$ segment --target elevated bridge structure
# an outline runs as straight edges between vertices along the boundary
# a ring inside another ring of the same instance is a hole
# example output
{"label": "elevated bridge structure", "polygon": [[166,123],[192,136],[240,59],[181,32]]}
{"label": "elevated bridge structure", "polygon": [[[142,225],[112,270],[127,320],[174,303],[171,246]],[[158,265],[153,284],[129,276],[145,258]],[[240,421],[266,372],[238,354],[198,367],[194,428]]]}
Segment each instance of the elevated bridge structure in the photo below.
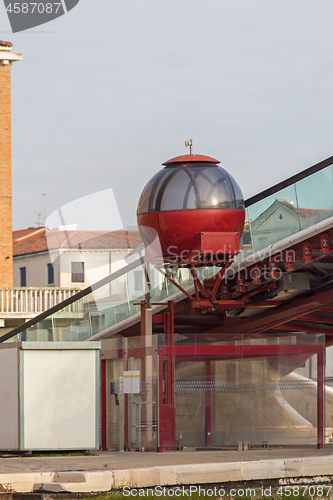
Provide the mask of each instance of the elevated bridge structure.
{"label": "elevated bridge structure", "polygon": [[[116,449],[178,449],[185,445],[201,447],[247,445],[315,444],[320,448],[332,435],[333,401],[326,405],[326,423],[324,409],[324,350],[333,344],[333,159],[331,157],[262,192],[246,201],[246,220],[239,253],[226,271],[218,262],[203,264],[198,278],[191,271],[191,265],[163,267],[146,263],[142,255],[122,269],[2,336],[1,340],[42,340],[53,341],[102,340],[102,447]],[[146,291],[135,296],[129,286],[135,273],[139,273],[146,278]],[[306,377],[293,377],[294,370],[308,362],[312,366]],[[313,403],[314,383],[316,379],[317,400]]]}

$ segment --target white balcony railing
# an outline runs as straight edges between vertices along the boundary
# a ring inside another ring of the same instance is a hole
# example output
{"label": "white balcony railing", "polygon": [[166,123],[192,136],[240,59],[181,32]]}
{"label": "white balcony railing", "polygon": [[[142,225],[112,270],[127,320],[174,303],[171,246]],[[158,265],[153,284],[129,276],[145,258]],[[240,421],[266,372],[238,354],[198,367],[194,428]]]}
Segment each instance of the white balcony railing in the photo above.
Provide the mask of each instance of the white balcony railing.
{"label": "white balcony railing", "polygon": [[23,316],[30,317],[41,313],[68,298],[76,294],[81,289],[71,288],[41,287],[14,287],[12,288],[0,288],[0,317],[9,316],[7,317]]}

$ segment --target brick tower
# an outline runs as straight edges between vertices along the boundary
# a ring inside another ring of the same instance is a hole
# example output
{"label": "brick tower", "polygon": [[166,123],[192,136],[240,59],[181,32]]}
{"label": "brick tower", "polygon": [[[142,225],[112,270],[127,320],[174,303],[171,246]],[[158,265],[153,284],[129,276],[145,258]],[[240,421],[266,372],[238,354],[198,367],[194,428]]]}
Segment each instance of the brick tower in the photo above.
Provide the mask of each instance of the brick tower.
{"label": "brick tower", "polygon": [[8,42],[0,41],[0,287],[13,287],[13,256],[12,233],[12,187],[11,164],[11,66],[13,62],[21,59],[21,54],[11,52],[12,43]]}

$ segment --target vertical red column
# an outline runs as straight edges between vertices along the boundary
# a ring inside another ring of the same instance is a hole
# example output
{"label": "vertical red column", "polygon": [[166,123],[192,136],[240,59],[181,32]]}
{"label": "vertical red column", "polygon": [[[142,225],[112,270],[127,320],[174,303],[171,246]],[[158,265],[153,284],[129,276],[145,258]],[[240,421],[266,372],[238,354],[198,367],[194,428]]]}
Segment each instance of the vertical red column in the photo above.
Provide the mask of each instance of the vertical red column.
{"label": "vertical red column", "polygon": [[163,452],[163,354],[160,348],[158,354],[159,370],[158,393],[158,437],[157,452],[159,453]]}
{"label": "vertical red column", "polygon": [[206,446],[211,446],[211,386],[211,365],[210,361],[205,361],[205,386],[206,384],[205,391],[205,442]]}
{"label": "vertical red column", "polygon": [[[128,394],[124,394],[124,447],[125,451],[130,451],[129,440],[129,434],[128,429],[129,425],[128,408]],[[128,357],[127,346],[124,352],[124,363],[123,367],[124,371],[128,371]]]}
{"label": "vertical red column", "polygon": [[102,421],[102,450],[105,451],[107,450],[107,400],[106,396],[107,392],[106,381],[106,360],[102,358],[101,363],[101,397],[102,413],[101,417]]}
{"label": "vertical red column", "polygon": [[324,347],[322,346],[317,356],[317,448],[319,449],[323,448],[324,438]]}
{"label": "vertical red column", "polygon": [[[175,356],[171,355],[170,357],[171,375],[171,402],[173,406],[174,410],[173,409],[174,417],[174,421],[173,425],[175,430],[175,400],[174,396],[175,380]],[[168,310],[170,314],[170,345],[174,345],[174,302],[169,300],[168,305]]]}
{"label": "vertical red column", "polygon": [[[142,383],[141,401],[144,402],[146,401],[146,365],[145,361],[146,351],[145,346],[146,348],[146,343],[145,339],[146,333],[146,301],[141,301],[141,319],[140,332],[141,336],[140,341],[140,345],[143,351],[141,358],[141,385]],[[141,408],[141,423],[146,426],[146,405],[142,403]],[[146,434],[146,428],[144,427],[140,429],[141,435],[141,442],[145,440]]]}
{"label": "vertical red column", "polygon": [[[171,361],[171,357],[172,356],[168,355],[165,360],[166,360],[166,375],[165,373],[166,381],[165,379],[166,387],[164,388],[166,400],[165,404],[172,404],[172,376]],[[171,344],[171,338],[170,325],[171,327],[170,318],[170,312],[164,314],[164,322],[165,344],[170,347]]]}

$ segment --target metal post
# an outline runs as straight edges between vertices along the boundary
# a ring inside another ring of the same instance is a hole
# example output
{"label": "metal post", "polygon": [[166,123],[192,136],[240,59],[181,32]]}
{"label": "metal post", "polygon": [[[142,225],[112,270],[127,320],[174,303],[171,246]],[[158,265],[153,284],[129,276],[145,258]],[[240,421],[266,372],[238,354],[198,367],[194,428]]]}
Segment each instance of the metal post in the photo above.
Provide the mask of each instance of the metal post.
{"label": "metal post", "polygon": [[[172,402],[172,379],[171,360],[171,356],[167,356],[167,368],[165,384],[166,382],[166,389],[165,393],[166,395],[166,399],[165,403],[167,404],[171,404]],[[169,312],[164,314],[164,326],[165,340],[165,344],[169,346],[171,345],[171,334],[170,330],[171,324],[170,318],[170,314]]]}
{"label": "metal post", "polygon": [[[141,380],[142,388],[141,401],[144,402],[146,397],[145,390],[146,392],[146,355],[145,348],[146,344],[147,312],[146,301],[141,301],[141,316],[140,335],[141,333],[140,344],[143,349],[144,347],[144,354],[141,358]],[[139,404],[139,410],[142,414],[140,412],[140,423],[141,419],[145,424],[146,422],[146,406]],[[143,440],[145,443],[146,435],[146,428],[142,429],[140,424],[140,430],[138,431],[143,433]],[[140,435],[140,449],[141,447],[141,433]]]}
{"label": "metal post", "polygon": [[205,391],[205,442],[206,446],[211,446],[211,365],[210,361],[205,361],[205,380],[206,384]]}
{"label": "metal post", "polygon": [[[128,394],[124,394],[124,448],[126,451],[130,451],[129,434],[129,421],[128,400]],[[128,348],[127,339],[125,339],[126,345],[125,352],[124,350],[123,357],[123,370],[126,371],[128,370]]]}
{"label": "metal post", "polygon": [[136,441],[137,451],[141,451],[141,416],[142,406],[141,402],[135,403],[136,405]]}
{"label": "metal post", "polygon": [[317,355],[317,449],[322,449],[324,441],[324,348],[323,345]]}
{"label": "metal post", "polygon": [[[168,305],[168,311],[170,314],[170,345],[174,345],[174,302],[169,300]],[[171,356],[170,358],[171,366],[171,402],[175,408],[174,388],[175,384],[175,356]],[[174,430],[175,428],[175,418],[174,420]]]}
{"label": "metal post", "polygon": [[106,381],[106,360],[104,359],[102,360],[101,361],[101,392],[102,392],[101,396],[102,416],[101,414],[102,422],[102,450],[105,451],[107,450],[107,414]]}

